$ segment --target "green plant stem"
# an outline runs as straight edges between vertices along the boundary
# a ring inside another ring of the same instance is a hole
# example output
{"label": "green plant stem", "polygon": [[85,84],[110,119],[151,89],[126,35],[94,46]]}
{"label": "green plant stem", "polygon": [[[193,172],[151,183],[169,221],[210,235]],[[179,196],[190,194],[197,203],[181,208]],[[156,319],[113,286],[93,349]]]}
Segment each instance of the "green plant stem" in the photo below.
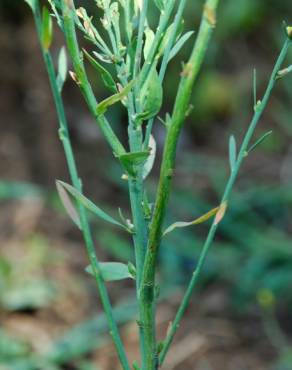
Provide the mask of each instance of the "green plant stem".
{"label": "green plant stem", "polygon": [[189,61],[184,67],[171,121],[169,126],[165,144],[161,168],[156,201],[150,228],[148,246],[145,261],[140,291],[143,304],[143,311],[142,324],[145,330],[145,346],[147,361],[146,370],[153,370],[157,366],[156,357],[155,318],[154,314],[155,298],[155,274],[157,259],[161,236],[162,225],[168,200],[171,182],[173,175],[178,137],[181,131],[185,118],[185,113],[188,108],[194,83],[202,64],[213,29],[215,25],[215,16],[218,3],[218,0],[206,0],[199,32]]}
{"label": "green plant stem", "polygon": [[[139,311],[139,323],[141,320],[141,311],[142,309],[139,297],[139,288],[141,280],[146,251],[148,234],[147,225],[144,215],[143,204],[144,187],[143,178],[143,165],[137,166],[137,174],[135,178],[129,177],[129,189],[131,208],[133,220],[135,227],[133,238],[136,260],[136,269],[137,273],[136,280],[136,289],[137,299],[139,303],[138,307]],[[134,112],[134,105],[132,99],[132,105],[130,102],[129,113],[129,123],[128,130],[130,150],[133,151],[138,151],[142,150],[142,146],[143,140],[142,135],[142,131],[140,127],[136,128],[132,119]],[[145,362],[145,349],[144,331],[143,327],[139,325],[140,350],[142,366],[142,370]],[[128,98],[133,99],[133,94]]]}
{"label": "green plant stem", "polygon": [[113,131],[104,115],[98,115],[96,110],[97,102],[87,77],[83,61],[83,57],[78,45],[75,27],[74,16],[73,14],[74,4],[72,0],[62,0],[64,31],[69,53],[71,57],[76,75],[77,83],[86,101],[90,111],[98,124],[104,136],[114,152],[115,155],[118,156],[125,153],[125,149]]}
{"label": "green plant stem", "polygon": [[[143,203],[144,188],[143,175],[143,164],[136,167],[137,173],[135,177],[129,176],[128,182],[129,184],[129,193],[133,223],[135,228],[133,235],[133,240],[135,253],[136,269],[136,290],[138,303],[140,303],[139,296],[139,289],[143,268],[146,251],[148,234],[147,225],[144,214]],[[137,152],[142,150],[143,138],[141,127],[135,127],[133,120],[135,114],[134,99],[134,95],[131,91],[128,96],[128,116],[129,120],[128,125],[128,129],[129,145],[131,152]],[[144,332],[143,327],[139,325],[139,336],[140,350],[142,366],[145,362],[144,339]],[[123,72],[126,63],[122,62],[122,66],[117,68],[118,75],[121,83],[124,87],[129,83],[128,79]],[[141,316],[141,304],[138,305],[139,323]]]}
{"label": "green plant stem", "polygon": [[[180,0],[179,6],[175,17],[173,30],[169,41],[167,45],[162,59],[161,66],[159,72],[159,78],[161,82],[162,83],[164,79],[168,63],[169,56],[172,48],[175,42],[176,36],[182,19],[183,13],[187,0]],[[145,149],[146,148],[148,147],[154,121],[154,118],[151,118],[147,124],[146,129],[144,144]]]}
{"label": "green plant stem", "polygon": [[[236,163],[229,177],[221,202],[223,204],[228,201],[242,163],[246,155],[250,142],[259,121],[266,107],[273,89],[275,85],[278,71],[279,71],[287,53],[291,41],[287,38],[276,62],[263,98],[259,106],[256,107],[254,115],[247,131],[241,146]],[[160,364],[162,364],[168,351],[169,347],[178,328],[181,320],[189,304],[193,290],[200,276],[206,259],[217,230],[219,223],[217,223],[215,219],[211,226],[201,253],[199,259],[198,263],[192,277],[172,325],[167,335],[163,349],[160,355]]]}
{"label": "green plant stem", "polygon": [[[158,25],[156,34],[155,35],[152,46],[146,59],[141,70],[139,77],[139,84],[137,84],[137,91],[139,91],[141,86],[144,84],[151,69],[155,60],[157,52],[167,28],[173,10],[175,5],[175,0],[168,0],[166,4],[166,8],[164,10],[161,14]],[[136,101],[138,98],[136,95]]]}
{"label": "green plant stem", "polygon": [[[81,223],[82,232],[88,255],[99,291],[104,310],[106,314],[111,334],[117,350],[123,369],[128,370],[130,369],[123,345],[121,341],[117,326],[114,319],[111,304],[108,295],[100,270],[91,233],[90,228],[85,209],[81,204],[78,204],[78,211]],[[58,88],[53,61],[50,52],[43,48],[41,43],[41,48],[48,75],[56,108],[60,130],[60,136],[64,149],[66,159],[68,166],[71,179],[73,186],[82,193],[82,186],[79,177],[73,151],[69,135],[68,126],[61,94]],[[36,2],[35,11],[33,12],[38,36],[41,41],[41,26],[42,22],[40,14],[39,2]]]}

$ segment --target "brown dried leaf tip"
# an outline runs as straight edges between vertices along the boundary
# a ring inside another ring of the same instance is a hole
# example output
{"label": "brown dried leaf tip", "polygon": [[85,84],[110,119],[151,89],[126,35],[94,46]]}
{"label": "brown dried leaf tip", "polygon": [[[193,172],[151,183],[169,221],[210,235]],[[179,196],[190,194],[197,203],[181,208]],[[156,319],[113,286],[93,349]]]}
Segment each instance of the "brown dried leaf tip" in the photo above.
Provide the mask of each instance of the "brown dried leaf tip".
{"label": "brown dried leaf tip", "polygon": [[71,71],[69,71],[69,74],[73,81],[78,85],[80,85],[80,83],[75,72]]}
{"label": "brown dried leaf tip", "polygon": [[227,208],[227,201],[223,202],[220,206],[215,218],[214,224],[217,225],[222,221],[225,215]]}

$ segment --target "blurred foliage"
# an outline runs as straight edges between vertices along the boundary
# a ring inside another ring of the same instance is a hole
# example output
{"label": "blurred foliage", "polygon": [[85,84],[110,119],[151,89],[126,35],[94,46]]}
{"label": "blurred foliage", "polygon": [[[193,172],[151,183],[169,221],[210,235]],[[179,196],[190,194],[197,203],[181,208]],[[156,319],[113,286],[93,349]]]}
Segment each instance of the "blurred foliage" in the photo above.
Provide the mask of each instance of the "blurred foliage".
{"label": "blurred foliage", "polygon": [[28,309],[37,309],[47,305],[55,297],[55,289],[53,283],[41,274],[45,266],[53,258],[48,249],[46,241],[40,236],[35,235],[22,246],[22,254],[18,257],[9,259],[4,257],[0,257],[0,303],[1,307],[9,311],[23,310]]}

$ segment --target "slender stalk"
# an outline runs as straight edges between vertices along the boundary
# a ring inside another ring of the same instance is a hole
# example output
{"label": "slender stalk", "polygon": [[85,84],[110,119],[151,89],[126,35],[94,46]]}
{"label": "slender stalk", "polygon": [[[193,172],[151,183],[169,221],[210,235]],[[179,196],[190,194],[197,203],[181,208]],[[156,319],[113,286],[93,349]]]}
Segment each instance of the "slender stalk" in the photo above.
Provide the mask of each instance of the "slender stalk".
{"label": "slender stalk", "polygon": [[[78,211],[81,223],[81,228],[87,251],[90,262],[99,291],[104,310],[107,317],[111,335],[112,335],[123,369],[128,370],[130,369],[123,345],[121,341],[117,326],[115,322],[111,305],[105,285],[102,277],[97,258],[89,224],[87,217],[85,208],[80,204],[78,204]],[[67,163],[72,183],[75,188],[81,192],[82,192],[82,185],[78,173],[68,130],[68,126],[61,94],[58,88],[53,61],[50,52],[42,47],[42,42],[41,44],[41,48],[50,83],[55,104],[60,128],[60,138],[62,142]],[[35,9],[33,13],[38,36],[41,41],[41,26],[42,22],[40,14],[39,2],[36,2]]]}
{"label": "slender stalk", "polygon": [[[136,289],[137,299],[139,302],[139,289],[143,268],[146,251],[148,234],[147,225],[144,214],[143,203],[144,190],[143,175],[143,164],[136,166],[137,173],[135,177],[129,176],[128,182],[129,184],[129,192],[133,224],[136,226],[133,235],[133,240],[135,253],[136,269]],[[128,133],[130,152],[137,152],[142,150],[143,140],[143,135],[141,127],[135,127],[133,119],[135,112],[134,95],[131,91],[128,96]],[[140,352],[141,356],[142,370],[145,363],[144,338],[144,331],[143,327],[139,325]],[[126,68],[124,60],[121,61],[121,66],[117,66],[118,77],[123,86],[127,85],[129,81],[127,77],[123,72]],[[145,15],[141,17],[141,21],[144,25],[146,17],[147,8],[141,12]],[[141,316],[141,304],[138,305],[139,313],[139,323]],[[142,49],[142,40],[144,27],[142,27],[141,47]]]}
{"label": "slender stalk", "polygon": [[[266,107],[275,84],[277,75],[286,56],[291,40],[287,37],[273,70],[266,90],[263,99],[255,109],[255,112],[245,136],[240,149],[237,160],[228,180],[221,202],[223,204],[228,201],[242,163],[246,155],[252,137],[259,121]],[[164,346],[159,359],[161,364],[162,364],[168,351],[169,347],[178,328],[182,318],[190,301],[192,293],[200,276],[209,251],[217,230],[219,223],[215,220],[211,226],[201,253],[197,265],[177,313],[174,321],[167,335]]]}
{"label": "slender stalk", "polygon": [[74,6],[73,0],[61,0],[63,11],[64,31],[69,53],[71,57],[76,75],[76,80],[91,112],[94,117],[107,141],[113,150],[116,156],[118,156],[125,153],[125,149],[113,131],[104,115],[98,115],[96,111],[97,102],[87,77],[83,61],[82,53],[80,52],[77,40],[73,13],[72,13]]}
{"label": "slender stalk", "polygon": [[171,182],[173,175],[177,143],[179,135],[185,119],[185,113],[188,107],[194,83],[202,64],[212,32],[215,26],[215,15],[218,3],[218,0],[206,0],[199,32],[189,61],[184,67],[171,121],[168,130],[163,156],[156,200],[153,216],[150,228],[148,245],[142,279],[141,288],[141,299],[143,303],[143,325],[145,328],[145,344],[147,360],[147,370],[155,369],[156,344],[155,333],[155,328],[154,305],[155,299],[154,295],[155,285],[155,274],[157,259],[161,236],[162,225],[168,200]]}

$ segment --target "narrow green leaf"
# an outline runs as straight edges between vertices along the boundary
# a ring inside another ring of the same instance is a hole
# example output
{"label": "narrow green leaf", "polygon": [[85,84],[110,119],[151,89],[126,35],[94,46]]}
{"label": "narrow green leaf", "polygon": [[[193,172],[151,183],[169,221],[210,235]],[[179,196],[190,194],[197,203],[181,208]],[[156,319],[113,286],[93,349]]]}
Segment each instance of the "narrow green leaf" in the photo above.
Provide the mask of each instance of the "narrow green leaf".
{"label": "narrow green leaf", "polygon": [[158,55],[159,57],[163,55],[167,46],[171,40],[173,36],[173,33],[175,28],[177,29],[176,32],[175,38],[173,41],[174,43],[177,42],[180,37],[183,30],[184,22],[183,20],[182,20],[178,28],[175,23],[176,22],[171,23],[164,34],[164,36],[162,40],[159,48]]}
{"label": "narrow green leaf", "polygon": [[59,54],[58,61],[58,71],[57,82],[59,91],[61,92],[67,76],[68,68],[67,58],[66,51],[65,47],[62,47]]}
{"label": "narrow green leaf", "polygon": [[120,161],[126,170],[130,175],[134,176],[136,175],[135,166],[138,165],[142,164],[146,161],[150,154],[150,152],[148,151],[142,151],[140,152],[132,152],[123,154],[119,156],[118,157]]}
{"label": "narrow green leaf", "polygon": [[104,100],[100,103],[97,106],[96,110],[98,115],[104,114],[107,111],[108,107],[120,101],[126,97],[132,88],[133,86],[135,81],[133,79],[129,84],[124,87],[120,92],[115,94]]}
{"label": "narrow green leaf", "polygon": [[186,33],[177,41],[177,42],[172,49],[169,56],[168,61],[169,62],[176,56],[184,45],[192,35],[193,35],[194,31],[190,31]]}
{"label": "narrow green leaf", "polygon": [[155,36],[154,32],[148,27],[145,30],[144,35],[145,33],[145,42],[143,51],[145,60],[146,60],[153,45],[153,43]]}
{"label": "narrow green leaf", "polygon": [[143,113],[136,116],[136,120],[137,124],[141,124],[145,120],[152,118],[158,114],[161,108],[163,100],[163,90],[162,85],[155,67],[157,66],[153,65],[150,73],[141,90],[141,97],[140,97]]}
{"label": "narrow green leaf", "polygon": [[259,145],[263,142],[271,135],[273,131],[271,131],[273,130],[269,131],[262,135],[248,150],[247,153],[248,154],[252,151]]}
{"label": "narrow green leaf", "polygon": [[56,181],[56,185],[58,193],[64,207],[67,212],[67,213],[72,220],[78,227],[80,230],[81,228],[81,224],[78,212],[77,211],[68,194],[64,188],[60,183],[59,181]]}
{"label": "narrow green leaf", "polygon": [[175,26],[174,22],[168,26],[168,27],[165,32],[159,47],[158,54],[158,55],[160,58],[163,54],[173,34],[173,30]]}
{"label": "narrow green leaf", "polygon": [[83,195],[76,189],[72,186],[64,182],[58,180],[57,183],[57,187],[59,184],[59,188],[61,188],[65,191],[69,192],[74,198],[88,210],[94,214],[98,217],[112,224],[117,225],[125,229],[126,229],[126,227],[106,213],[87,198]]}
{"label": "narrow green leaf", "polygon": [[216,215],[220,209],[220,207],[216,207],[205,214],[201,216],[193,221],[189,222],[176,222],[171,225],[164,231],[163,236],[173,231],[174,229],[179,228],[187,227],[193,225],[197,225],[203,223],[208,220],[212,217]]}
{"label": "narrow green leaf", "polygon": [[231,171],[233,171],[235,167],[237,156],[236,141],[234,136],[232,135],[231,134],[229,141],[229,157],[230,167]]}
{"label": "narrow green leaf", "polygon": [[84,49],[83,50],[84,54],[93,67],[99,72],[103,81],[105,86],[111,91],[115,93],[117,92],[116,84],[113,78],[109,72],[99,63]]}
{"label": "narrow green leaf", "polygon": [[[122,263],[116,262],[99,262],[99,265],[103,279],[106,281],[116,281],[126,279],[133,279],[133,277],[130,273],[129,270],[128,265]],[[94,276],[92,266],[90,265],[86,267],[85,271],[91,275]]]}
{"label": "narrow green leaf", "polygon": [[49,49],[52,42],[53,34],[53,24],[51,16],[48,9],[44,5],[43,9],[42,20],[42,25],[41,36],[42,44],[45,50],[47,50]]}
{"label": "narrow green leaf", "polygon": [[24,0],[31,8],[34,13],[36,9],[36,1],[38,0]]}
{"label": "narrow green leaf", "polygon": [[146,179],[153,167],[156,155],[156,142],[153,136],[151,135],[150,134],[149,145],[150,153],[144,165],[143,170],[143,179]]}

